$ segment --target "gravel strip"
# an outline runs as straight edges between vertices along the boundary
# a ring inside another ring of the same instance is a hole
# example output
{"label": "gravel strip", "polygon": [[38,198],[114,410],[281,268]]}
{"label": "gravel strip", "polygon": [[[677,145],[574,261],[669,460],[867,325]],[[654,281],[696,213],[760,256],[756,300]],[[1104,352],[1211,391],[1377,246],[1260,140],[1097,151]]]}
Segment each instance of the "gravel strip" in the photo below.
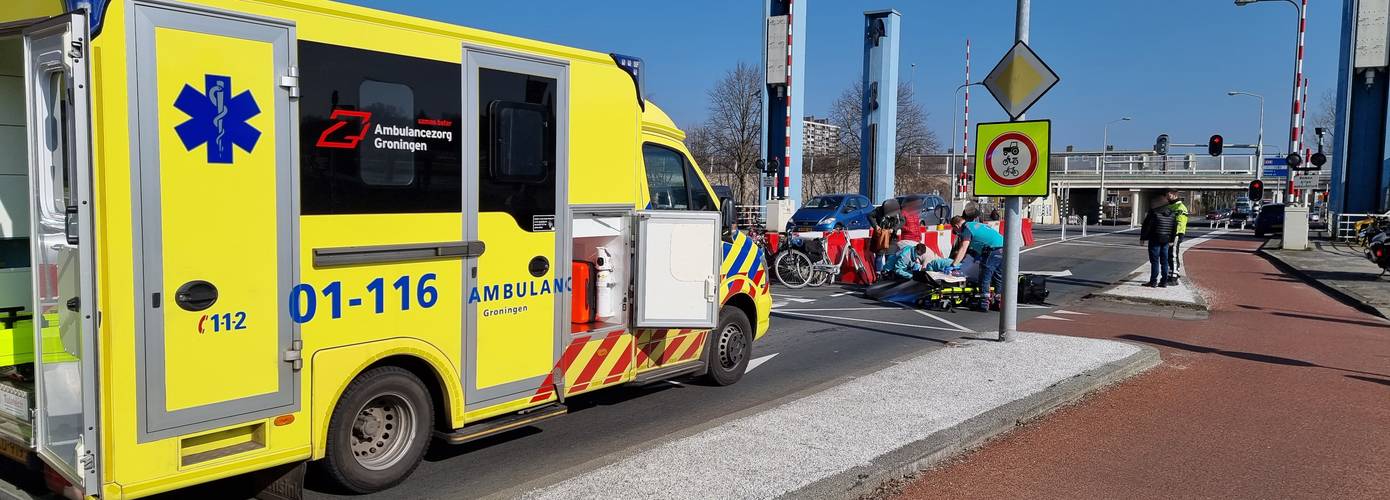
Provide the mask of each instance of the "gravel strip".
{"label": "gravel strip", "polygon": [[796,401],[649,449],[626,459],[527,494],[527,498],[565,498],[584,499],[617,496],[628,498],[772,498],[858,466],[869,465],[874,459],[956,425],[982,413],[1039,392],[1059,382],[1139,352],[1139,347],[1120,342],[1026,333],[1013,343],[973,341],[956,348],[934,351]]}

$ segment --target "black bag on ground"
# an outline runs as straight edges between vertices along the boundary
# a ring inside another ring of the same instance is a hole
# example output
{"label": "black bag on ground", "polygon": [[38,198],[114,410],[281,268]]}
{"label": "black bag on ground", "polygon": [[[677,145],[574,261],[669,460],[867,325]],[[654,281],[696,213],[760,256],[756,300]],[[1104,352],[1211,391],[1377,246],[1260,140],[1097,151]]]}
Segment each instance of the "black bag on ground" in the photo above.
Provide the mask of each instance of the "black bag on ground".
{"label": "black bag on ground", "polygon": [[1042,275],[1028,274],[1022,274],[1019,276],[1018,297],[1019,303],[1032,304],[1044,304],[1050,293],[1047,287],[1047,277]]}

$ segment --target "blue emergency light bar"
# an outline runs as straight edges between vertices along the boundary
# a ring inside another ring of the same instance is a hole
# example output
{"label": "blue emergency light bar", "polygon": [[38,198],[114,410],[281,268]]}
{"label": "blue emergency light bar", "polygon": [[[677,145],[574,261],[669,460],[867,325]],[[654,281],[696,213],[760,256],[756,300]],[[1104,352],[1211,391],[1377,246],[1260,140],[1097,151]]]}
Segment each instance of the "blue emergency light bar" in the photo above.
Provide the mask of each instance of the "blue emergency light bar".
{"label": "blue emergency light bar", "polygon": [[614,53],[610,53],[610,55],[618,66],[630,75],[634,82],[638,103],[640,108],[645,111],[645,88],[643,66],[644,64],[641,58]]}

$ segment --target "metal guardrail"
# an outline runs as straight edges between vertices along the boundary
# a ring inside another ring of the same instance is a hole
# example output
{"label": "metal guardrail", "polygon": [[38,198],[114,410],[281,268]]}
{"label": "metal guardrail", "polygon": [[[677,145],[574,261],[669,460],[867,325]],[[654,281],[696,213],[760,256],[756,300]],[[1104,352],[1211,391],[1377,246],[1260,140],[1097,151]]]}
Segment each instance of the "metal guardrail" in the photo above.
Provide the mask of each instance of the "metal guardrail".
{"label": "metal guardrail", "polygon": [[[1163,155],[1145,154],[1133,151],[1119,151],[1102,154],[1092,151],[1064,153],[1054,152],[1050,157],[1051,174],[1074,175],[1099,175],[1103,159],[1106,175],[1253,175],[1260,165],[1254,154],[1229,154],[1216,157],[1196,153]],[[941,173],[958,171],[959,165],[973,165],[974,155],[956,155],[931,154],[913,157],[924,172]],[[953,170],[948,164],[958,165]]]}
{"label": "metal guardrail", "polygon": [[766,223],[764,216],[764,205],[736,205],[738,223],[739,227],[763,227]]}
{"label": "metal guardrail", "polygon": [[1355,224],[1360,221],[1367,218],[1390,219],[1390,213],[1384,214],[1373,214],[1352,213],[1348,214],[1337,214],[1335,220],[1334,231],[1331,238],[1340,241],[1353,239],[1356,237],[1355,230]]}

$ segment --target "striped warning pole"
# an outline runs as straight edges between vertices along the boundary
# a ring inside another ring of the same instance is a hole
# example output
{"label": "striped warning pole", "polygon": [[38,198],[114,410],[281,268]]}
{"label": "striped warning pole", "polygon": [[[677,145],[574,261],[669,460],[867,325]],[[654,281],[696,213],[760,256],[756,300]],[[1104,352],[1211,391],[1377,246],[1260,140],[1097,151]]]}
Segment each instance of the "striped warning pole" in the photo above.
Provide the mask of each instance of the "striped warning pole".
{"label": "striped warning pole", "polygon": [[1301,0],[1299,11],[1299,19],[1296,50],[1295,70],[1294,75],[1290,141],[1289,152],[1294,153],[1302,151],[1300,135],[1302,126],[1301,113],[1302,105],[1301,98],[1304,85],[1304,79],[1302,74],[1306,23],[1307,0]]}
{"label": "striped warning pole", "polygon": [[[1301,101],[1304,79],[1302,75],[1304,48],[1304,40],[1306,28],[1306,16],[1307,0],[1301,0],[1299,4],[1299,16],[1296,46],[1295,62],[1291,110],[1291,126],[1288,153],[1293,154],[1298,154],[1302,153],[1300,132],[1302,123],[1301,118],[1301,112],[1303,105]],[[1292,167],[1288,173],[1286,192],[1291,201],[1294,190],[1293,183],[1294,172]]]}
{"label": "striped warning pole", "polygon": [[[970,163],[968,160],[970,151],[969,146],[969,126],[970,74],[970,39],[967,37],[965,49],[965,77],[964,104],[963,113],[964,117],[963,130],[963,143],[961,151],[962,155],[962,174],[968,177],[972,171]],[[959,187],[960,198],[967,199],[969,191],[968,186],[968,181],[961,180]]]}
{"label": "striped warning pole", "polygon": [[790,185],[790,173],[792,134],[792,95],[794,88],[792,79],[793,71],[793,42],[794,10],[793,6],[794,0],[789,0],[787,13],[788,23],[786,65],[785,105],[786,113],[786,129],[784,156],[781,167],[780,182],[777,188],[777,199],[787,199],[787,191]]}
{"label": "striped warning pole", "polygon": [[[1308,78],[1304,77],[1302,81],[1302,92],[1300,104],[1300,132],[1299,141],[1302,148],[1302,158],[1305,165],[1310,162],[1311,151],[1304,140],[1306,133],[1306,121],[1308,90]],[[1304,200],[1305,206],[1307,203],[1307,198],[1310,191],[1301,189],[1299,193]],[[1316,175],[1316,173],[1309,172],[1303,175]]]}

